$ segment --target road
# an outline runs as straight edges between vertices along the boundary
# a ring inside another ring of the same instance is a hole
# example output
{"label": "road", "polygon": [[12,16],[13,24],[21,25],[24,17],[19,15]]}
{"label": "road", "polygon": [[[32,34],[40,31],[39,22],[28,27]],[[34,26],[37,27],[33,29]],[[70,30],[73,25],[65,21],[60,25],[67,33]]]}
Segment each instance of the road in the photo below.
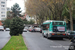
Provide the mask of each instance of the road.
{"label": "road", "polygon": [[24,38],[25,43],[27,46],[29,50],[68,50],[69,45],[71,44],[70,40],[66,39],[61,40],[59,39],[49,39],[43,38],[41,33],[37,32],[23,32],[23,34],[22,34]]}
{"label": "road", "polygon": [[0,31],[0,49],[4,47],[7,42],[8,42],[10,38],[9,31]]}

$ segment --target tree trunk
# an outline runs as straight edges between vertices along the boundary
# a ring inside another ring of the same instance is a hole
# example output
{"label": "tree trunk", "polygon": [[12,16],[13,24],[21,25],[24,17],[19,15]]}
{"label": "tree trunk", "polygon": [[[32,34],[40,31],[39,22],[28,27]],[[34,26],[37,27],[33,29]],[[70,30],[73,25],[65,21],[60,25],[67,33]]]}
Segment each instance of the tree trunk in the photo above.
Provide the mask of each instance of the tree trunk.
{"label": "tree trunk", "polygon": [[73,29],[73,17],[72,19],[73,12],[72,7],[73,9],[73,0],[70,0],[70,4],[69,8],[70,12],[70,27],[72,31]]}
{"label": "tree trunk", "polygon": [[46,15],[46,19],[47,21],[47,17]]}
{"label": "tree trunk", "polygon": [[60,13],[59,17],[60,15],[60,20],[63,20],[63,18],[61,14],[61,11]]}
{"label": "tree trunk", "polygon": [[51,17],[52,16],[49,16],[49,20],[52,20]]}
{"label": "tree trunk", "polygon": [[72,31],[73,29],[73,23],[72,14],[72,10],[70,8],[70,27]]}

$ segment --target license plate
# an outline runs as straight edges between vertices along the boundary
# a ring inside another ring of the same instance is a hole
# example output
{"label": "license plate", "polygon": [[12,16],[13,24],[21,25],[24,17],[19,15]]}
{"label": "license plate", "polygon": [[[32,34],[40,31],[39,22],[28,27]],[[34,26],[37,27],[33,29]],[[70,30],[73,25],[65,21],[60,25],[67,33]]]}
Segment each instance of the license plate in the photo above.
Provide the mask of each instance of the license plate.
{"label": "license plate", "polygon": [[61,34],[56,34],[59,35]]}

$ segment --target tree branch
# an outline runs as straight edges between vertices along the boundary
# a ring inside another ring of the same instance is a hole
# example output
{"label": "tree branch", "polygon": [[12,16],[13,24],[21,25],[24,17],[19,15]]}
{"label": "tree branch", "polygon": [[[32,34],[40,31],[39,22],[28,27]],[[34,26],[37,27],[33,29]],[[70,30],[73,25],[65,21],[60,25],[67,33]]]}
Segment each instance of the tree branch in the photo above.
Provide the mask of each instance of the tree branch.
{"label": "tree branch", "polygon": [[64,8],[69,12],[70,12],[66,7]]}

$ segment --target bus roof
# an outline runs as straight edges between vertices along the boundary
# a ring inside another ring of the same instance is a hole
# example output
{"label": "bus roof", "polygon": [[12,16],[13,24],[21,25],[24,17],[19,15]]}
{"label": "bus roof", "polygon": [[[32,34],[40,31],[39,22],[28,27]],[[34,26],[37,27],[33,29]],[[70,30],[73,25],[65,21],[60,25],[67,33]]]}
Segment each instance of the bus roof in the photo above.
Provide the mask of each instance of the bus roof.
{"label": "bus roof", "polygon": [[55,20],[46,20],[48,21],[44,21],[43,24],[49,24],[51,22],[64,22],[66,21],[61,21],[57,20],[59,21]]}

